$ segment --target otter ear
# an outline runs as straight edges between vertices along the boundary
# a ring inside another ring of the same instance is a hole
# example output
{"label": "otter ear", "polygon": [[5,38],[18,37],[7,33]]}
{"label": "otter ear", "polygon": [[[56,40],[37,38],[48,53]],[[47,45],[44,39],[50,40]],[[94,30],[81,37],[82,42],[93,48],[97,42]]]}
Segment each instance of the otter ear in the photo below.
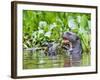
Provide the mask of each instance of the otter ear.
{"label": "otter ear", "polygon": [[80,37],[76,36],[76,40],[79,40],[79,38]]}

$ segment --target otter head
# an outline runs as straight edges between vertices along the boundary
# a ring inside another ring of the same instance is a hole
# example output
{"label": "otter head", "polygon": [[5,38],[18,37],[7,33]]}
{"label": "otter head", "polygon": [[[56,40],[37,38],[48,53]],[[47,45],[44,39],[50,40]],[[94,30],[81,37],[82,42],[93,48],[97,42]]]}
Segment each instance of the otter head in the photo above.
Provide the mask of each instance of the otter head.
{"label": "otter head", "polygon": [[77,35],[75,33],[71,32],[64,32],[62,36],[63,40],[66,40],[66,42],[73,42],[71,43],[75,42],[77,42],[75,41],[79,39]]}

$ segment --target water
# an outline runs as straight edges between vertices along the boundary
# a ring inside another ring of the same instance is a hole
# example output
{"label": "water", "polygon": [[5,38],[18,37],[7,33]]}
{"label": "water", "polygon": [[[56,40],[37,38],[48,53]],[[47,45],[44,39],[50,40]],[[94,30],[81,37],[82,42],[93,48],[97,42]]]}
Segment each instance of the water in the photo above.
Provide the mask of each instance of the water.
{"label": "water", "polygon": [[84,54],[83,56],[82,54],[82,59],[80,61],[74,62],[72,61],[71,56],[66,56],[61,54],[57,54],[59,55],[53,57],[47,56],[42,52],[44,51],[37,51],[33,52],[29,51],[24,51],[23,55],[24,53],[23,58],[23,69],[34,69],[49,68],[56,68],[65,67],[80,66],[89,66],[90,64],[90,55]]}

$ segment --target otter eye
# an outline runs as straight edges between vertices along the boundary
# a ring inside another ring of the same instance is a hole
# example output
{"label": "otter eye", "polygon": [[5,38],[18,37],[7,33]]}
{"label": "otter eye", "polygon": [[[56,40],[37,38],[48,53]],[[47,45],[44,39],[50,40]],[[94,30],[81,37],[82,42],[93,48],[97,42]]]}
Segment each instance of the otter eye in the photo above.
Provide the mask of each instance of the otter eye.
{"label": "otter eye", "polygon": [[71,33],[69,32],[66,33],[69,35],[71,35]]}

